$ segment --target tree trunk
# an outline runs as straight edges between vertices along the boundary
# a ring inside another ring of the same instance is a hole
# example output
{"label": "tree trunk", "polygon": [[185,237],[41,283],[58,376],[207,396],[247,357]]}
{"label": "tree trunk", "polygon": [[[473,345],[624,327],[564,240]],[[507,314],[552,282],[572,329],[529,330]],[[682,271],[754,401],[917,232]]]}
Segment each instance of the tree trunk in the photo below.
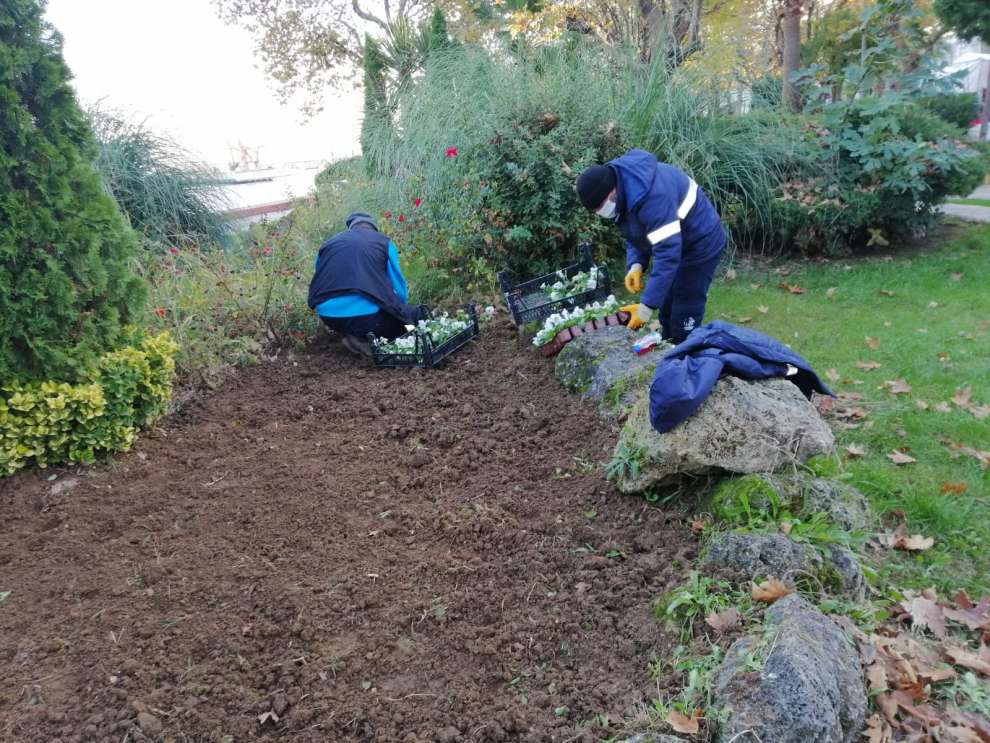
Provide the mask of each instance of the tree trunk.
{"label": "tree trunk", "polygon": [[988,139],[988,127],[990,116],[990,60],[985,60],[984,63],[987,68],[983,97],[983,103],[981,113],[981,122],[979,134],[980,141]]}
{"label": "tree trunk", "polygon": [[792,75],[798,70],[800,63],[800,51],[801,43],[800,26],[802,10],[802,0],[783,0],[783,74],[782,97],[786,110],[793,112],[799,112],[801,108],[801,100],[799,92],[791,80]]}

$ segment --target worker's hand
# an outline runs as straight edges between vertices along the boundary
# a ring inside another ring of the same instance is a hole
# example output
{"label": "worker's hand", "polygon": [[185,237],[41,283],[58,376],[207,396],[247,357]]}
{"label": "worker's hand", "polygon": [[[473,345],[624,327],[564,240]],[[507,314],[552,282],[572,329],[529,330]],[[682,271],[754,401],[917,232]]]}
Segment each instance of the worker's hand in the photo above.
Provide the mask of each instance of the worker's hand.
{"label": "worker's hand", "polygon": [[620,311],[630,313],[630,318],[626,326],[633,330],[637,330],[650,322],[652,318],[653,309],[641,303],[636,304],[632,304],[621,307]]}
{"label": "worker's hand", "polygon": [[642,264],[634,263],[629,269],[625,277],[624,283],[627,290],[631,293],[637,293],[643,290],[643,285],[642,279],[643,269]]}

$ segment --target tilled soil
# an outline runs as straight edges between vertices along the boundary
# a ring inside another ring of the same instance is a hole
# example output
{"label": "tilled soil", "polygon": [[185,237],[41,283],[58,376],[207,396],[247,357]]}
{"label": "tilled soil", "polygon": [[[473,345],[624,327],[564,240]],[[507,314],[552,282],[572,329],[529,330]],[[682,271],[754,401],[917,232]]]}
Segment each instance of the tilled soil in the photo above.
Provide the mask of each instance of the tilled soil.
{"label": "tilled soil", "polygon": [[680,518],[618,493],[601,476],[616,436],[597,420],[593,408],[559,389],[550,362],[518,344],[511,329],[489,327],[478,341],[437,370],[376,370],[328,340],[302,355],[246,370],[219,391],[160,423],[117,461],[91,469],[22,474],[0,483],[0,590],[12,591],[0,607],[0,741],[339,741],[593,741],[614,733],[619,722],[658,693],[647,666],[676,642],[652,617],[650,602],[680,579],[697,543]]}

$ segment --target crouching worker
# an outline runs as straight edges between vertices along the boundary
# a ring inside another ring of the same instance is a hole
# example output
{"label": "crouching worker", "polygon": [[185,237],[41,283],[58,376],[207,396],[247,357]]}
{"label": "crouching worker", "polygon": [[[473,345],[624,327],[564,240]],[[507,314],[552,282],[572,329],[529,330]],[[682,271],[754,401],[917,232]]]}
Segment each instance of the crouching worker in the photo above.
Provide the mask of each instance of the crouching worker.
{"label": "crouching worker", "polygon": [[[634,149],[604,165],[595,165],[585,170],[577,179],[576,188],[581,203],[604,218],[616,222],[626,242],[626,288],[632,293],[643,292],[640,303],[621,308],[632,315],[628,326],[634,330],[647,324],[658,309],[664,337],[675,343],[682,342],[692,330],[702,324],[709,289],[726,242],[725,232],[720,217],[707,197],[690,177],[675,167],[660,162],[651,153]],[[643,275],[648,265],[649,271],[644,290]]]}
{"label": "crouching worker", "polygon": [[371,348],[366,339],[366,334],[392,339],[405,333],[406,324],[414,324],[424,316],[425,308],[408,304],[408,286],[400,268],[397,248],[387,236],[379,232],[375,221],[367,213],[355,212],[346,219],[347,229],[331,237],[321,246],[316,259],[314,275],[309,288],[308,304],[328,327],[342,334],[344,345],[354,353],[371,356]]}

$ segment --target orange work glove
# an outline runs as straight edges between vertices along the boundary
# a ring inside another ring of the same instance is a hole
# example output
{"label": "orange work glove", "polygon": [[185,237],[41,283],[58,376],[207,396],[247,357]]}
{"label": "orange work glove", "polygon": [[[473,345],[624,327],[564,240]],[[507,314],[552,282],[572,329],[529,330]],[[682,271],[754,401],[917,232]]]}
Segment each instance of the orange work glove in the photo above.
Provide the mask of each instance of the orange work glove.
{"label": "orange work glove", "polygon": [[637,330],[650,322],[653,314],[653,309],[641,303],[636,304],[632,304],[621,307],[620,311],[626,312],[630,314],[630,319],[626,325],[632,330]]}

